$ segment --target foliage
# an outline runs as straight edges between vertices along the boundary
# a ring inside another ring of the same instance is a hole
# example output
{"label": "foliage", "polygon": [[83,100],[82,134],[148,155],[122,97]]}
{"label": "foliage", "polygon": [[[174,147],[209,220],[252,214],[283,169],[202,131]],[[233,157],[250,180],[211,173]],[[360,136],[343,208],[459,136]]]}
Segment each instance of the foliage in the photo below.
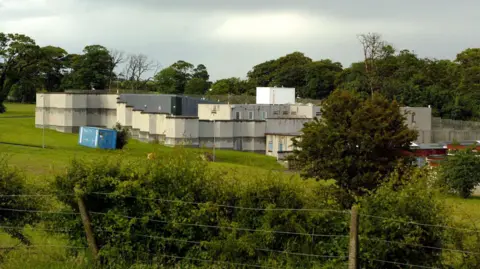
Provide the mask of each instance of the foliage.
{"label": "foliage", "polygon": [[70,63],[72,70],[66,77],[63,82],[65,88],[74,89],[106,89],[108,86],[111,73],[110,69],[113,64],[113,60],[108,49],[100,45],[92,45],[84,47],[83,55],[75,55],[70,58],[71,62]]}
{"label": "foliage", "polygon": [[[384,260],[393,262],[413,264],[421,266],[434,267],[440,267],[442,248],[448,248],[447,244],[449,240],[445,230],[437,227],[450,225],[451,221],[445,204],[438,191],[430,186],[428,172],[424,170],[416,170],[395,171],[377,190],[359,200],[361,217],[360,222],[360,256],[362,268],[398,268],[398,265],[372,261],[376,260]],[[417,225],[408,223],[420,223],[425,225]],[[425,249],[422,245],[430,247]]]}
{"label": "foliage", "polygon": [[0,32],[0,113],[5,113],[5,108],[3,104],[10,92],[13,86],[22,80],[24,81],[28,78],[35,77],[35,73],[38,72],[38,67],[36,66],[37,60],[40,56],[40,49],[36,44],[34,40],[24,35],[16,34],[5,34]]}
{"label": "foliage", "polygon": [[[0,224],[3,230],[11,236],[19,240],[24,244],[30,244],[30,240],[23,234],[21,228],[26,225],[35,223],[38,219],[36,213],[28,212],[32,210],[39,210],[39,203],[27,197],[15,197],[15,195],[24,195],[33,194],[33,190],[27,186],[25,179],[19,170],[9,167],[6,156],[2,154],[0,157],[0,195],[0,208],[13,209],[11,210],[0,210]],[[4,228],[6,227],[15,227],[13,228]],[[22,210],[17,212],[16,210]]]}
{"label": "foliage", "polygon": [[209,75],[206,66],[200,63],[196,68],[193,64],[180,60],[156,74],[155,81],[160,92],[174,94],[181,94],[185,93],[190,94],[204,94],[208,89],[211,83],[208,81]]}
{"label": "foliage", "polygon": [[406,126],[404,116],[400,111],[398,103],[387,100],[379,94],[374,94],[372,98],[362,99],[358,94],[347,91],[337,90],[329,96],[323,104],[321,109],[322,117],[311,122],[305,124],[300,137],[293,140],[294,148],[294,157],[302,166],[302,172],[305,177],[312,177],[318,180],[334,179],[342,189],[357,195],[362,195],[367,190],[373,190],[379,185],[384,177],[393,170],[399,160],[403,159],[401,150],[408,150],[411,142],[416,139],[417,133]]}
{"label": "foliage", "polygon": [[239,78],[229,78],[223,79],[218,80],[212,85],[211,90],[208,94],[211,95],[240,95],[245,93],[250,94],[254,92],[254,85],[250,84],[246,80],[242,80]]}
{"label": "foliage", "polygon": [[454,155],[447,156],[446,160],[442,164],[440,168],[439,179],[440,182],[451,191],[459,195],[464,198],[467,198],[472,195],[473,190],[480,184],[480,159],[478,154],[470,149],[455,151]]}
{"label": "foliage", "polygon": [[[128,162],[117,159],[109,159],[85,161],[74,161],[64,174],[57,176],[53,187],[59,194],[58,198],[72,211],[78,212],[76,200],[61,194],[70,193],[76,185],[83,191],[88,211],[97,212],[91,216],[97,242],[101,248],[100,252],[106,261],[130,262],[140,258],[147,262],[153,260],[156,253],[217,261],[267,265],[285,268],[292,265],[304,268],[313,268],[318,265],[342,266],[344,259],[306,259],[302,256],[266,252],[261,249],[284,250],[321,255],[344,255],[347,248],[347,239],[342,237],[329,238],[270,232],[275,231],[314,234],[345,234],[349,231],[347,215],[334,212],[301,211],[291,210],[253,210],[232,208],[236,206],[247,208],[308,208],[339,209],[332,196],[334,186],[310,180],[292,179],[271,175],[246,178],[221,173],[208,167],[198,154],[187,154],[183,149],[179,148],[170,154],[156,155],[160,159],[146,161]],[[73,243],[85,244],[84,230],[80,218],[76,216],[65,215],[63,219],[56,219],[56,225],[73,229],[67,235]],[[177,261],[157,257],[157,262],[167,265]]]}
{"label": "foliage", "polygon": [[116,142],[116,148],[119,149],[123,149],[128,143],[129,138],[130,140],[130,132],[127,128],[123,127],[120,123],[117,122],[113,129],[117,131]]}

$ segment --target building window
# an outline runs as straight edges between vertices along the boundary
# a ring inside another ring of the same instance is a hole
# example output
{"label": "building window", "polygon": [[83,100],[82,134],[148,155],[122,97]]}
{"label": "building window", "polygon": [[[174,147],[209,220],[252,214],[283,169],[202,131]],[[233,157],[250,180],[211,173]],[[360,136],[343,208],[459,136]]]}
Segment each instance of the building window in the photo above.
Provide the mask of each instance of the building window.
{"label": "building window", "polygon": [[291,111],[291,115],[297,115],[297,112],[295,111]]}
{"label": "building window", "polygon": [[261,120],[265,120],[267,117],[267,112],[265,111],[261,111],[260,115],[261,119]]}
{"label": "building window", "polygon": [[279,148],[278,152],[283,152],[283,144],[281,141],[279,144]]}
{"label": "building window", "polygon": [[271,152],[273,151],[273,141],[269,141],[268,146],[268,151]]}
{"label": "building window", "polygon": [[254,118],[254,112],[253,111],[249,111],[248,114],[249,120],[253,120]]}
{"label": "building window", "polygon": [[320,116],[321,114],[321,112],[316,112],[316,116]]}
{"label": "building window", "polygon": [[274,115],[278,115],[279,113],[279,111],[274,111],[273,113]]}
{"label": "building window", "polygon": [[288,115],[289,112],[287,111],[283,111],[283,115]]}
{"label": "building window", "polygon": [[241,112],[237,111],[236,113],[235,111],[235,118],[236,120],[240,120],[241,118]]}
{"label": "building window", "polygon": [[415,112],[413,112],[412,115],[412,123],[416,123],[415,120]]}

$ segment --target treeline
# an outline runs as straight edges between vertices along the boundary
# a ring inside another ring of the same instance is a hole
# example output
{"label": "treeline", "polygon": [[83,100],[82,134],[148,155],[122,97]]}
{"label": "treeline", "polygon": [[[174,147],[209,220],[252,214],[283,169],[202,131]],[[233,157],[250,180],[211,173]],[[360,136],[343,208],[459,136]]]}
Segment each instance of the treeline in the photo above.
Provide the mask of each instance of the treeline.
{"label": "treeline", "polygon": [[469,48],[459,53],[454,60],[421,58],[410,50],[397,50],[376,34],[359,35],[359,52],[363,51],[364,60],[344,67],[339,63],[329,59],[313,60],[299,51],[254,66],[244,79],[232,77],[211,82],[206,65],[200,64],[196,65],[181,60],[161,70],[159,64],[145,55],[141,54],[126,55],[125,53],[98,45],[87,46],[81,54],[70,54],[62,48],[50,46],[40,48],[34,40],[24,35],[0,33],[0,104],[8,97],[15,101],[33,102],[37,91],[63,91],[67,89],[121,89],[135,92],[140,91],[179,94],[202,95],[254,95],[256,86],[272,86],[295,87],[300,98],[323,99],[335,89],[355,90],[366,95],[378,91],[391,100],[396,99],[401,105],[412,106],[432,106],[435,115],[445,118],[466,120],[480,118],[480,48]]}

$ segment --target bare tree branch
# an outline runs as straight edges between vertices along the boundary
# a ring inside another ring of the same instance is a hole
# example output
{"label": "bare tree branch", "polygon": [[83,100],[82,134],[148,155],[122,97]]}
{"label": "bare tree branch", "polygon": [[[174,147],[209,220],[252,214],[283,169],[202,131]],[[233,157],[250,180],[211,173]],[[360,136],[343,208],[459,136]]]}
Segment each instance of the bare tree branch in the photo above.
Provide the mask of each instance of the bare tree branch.
{"label": "bare tree branch", "polygon": [[366,75],[368,79],[369,86],[372,96],[377,86],[375,81],[376,73],[376,61],[381,58],[383,54],[383,50],[386,44],[382,39],[381,35],[377,33],[369,33],[365,34],[361,34],[357,36],[359,41],[362,45],[364,57],[365,71]]}
{"label": "bare tree branch", "polygon": [[114,72],[115,68],[117,68],[119,64],[123,63],[125,60],[125,55],[123,51],[120,51],[115,49],[111,49],[110,48],[109,53],[112,59],[111,64],[110,72],[109,85],[109,89],[111,89],[112,80],[114,76]]}
{"label": "bare tree branch", "polygon": [[130,81],[133,92],[137,90],[139,86],[143,85],[141,81],[146,72],[150,71],[154,68],[156,68],[154,72],[158,72],[158,63],[157,65],[144,54],[130,54],[127,58],[126,65],[124,69],[123,73],[125,80]]}

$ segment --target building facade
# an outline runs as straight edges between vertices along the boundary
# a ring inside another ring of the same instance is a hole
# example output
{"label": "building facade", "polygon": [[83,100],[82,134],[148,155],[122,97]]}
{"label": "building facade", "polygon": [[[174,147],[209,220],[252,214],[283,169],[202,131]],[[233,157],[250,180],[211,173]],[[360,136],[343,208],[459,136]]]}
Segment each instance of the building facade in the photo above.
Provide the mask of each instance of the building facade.
{"label": "building facade", "polygon": [[[125,95],[107,94],[96,91],[87,93],[61,93],[37,94],[37,102],[35,123],[38,128],[44,126],[62,132],[77,132],[81,126],[112,128],[117,122],[131,129],[133,138],[143,141],[156,141],[170,145],[176,145],[183,144],[195,147],[214,147],[219,148],[263,153],[281,159],[293,151],[292,138],[299,135],[304,124],[317,117],[321,117],[320,107],[308,104],[224,104],[212,103],[206,100],[168,95]],[[431,143],[437,130],[432,129],[431,108],[414,108],[406,107],[401,109],[406,115],[406,124],[411,128],[419,131],[418,143]]]}

